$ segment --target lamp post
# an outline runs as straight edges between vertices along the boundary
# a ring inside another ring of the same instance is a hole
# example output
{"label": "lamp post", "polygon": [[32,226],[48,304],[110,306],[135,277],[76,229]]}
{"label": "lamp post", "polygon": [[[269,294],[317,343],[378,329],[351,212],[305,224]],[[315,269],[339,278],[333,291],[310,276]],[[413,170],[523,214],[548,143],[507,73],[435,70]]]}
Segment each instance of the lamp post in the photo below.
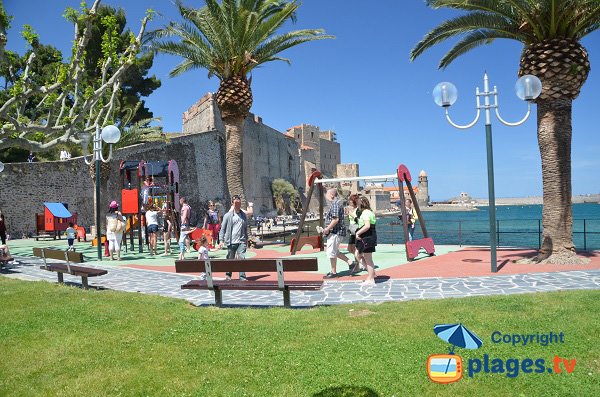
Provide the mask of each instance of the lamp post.
{"label": "lamp post", "polygon": [[[80,133],[83,149],[83,155],[84,161],[87,165],[91,165],[95,160],[95,187],[96,209],[96,239],[98,251],[98,260],[102,260],[101,234],[100,229],[100,171],[100,166],[101,162],[108,163],[112,156],[112,144],[117,143],[120,138],[120,131],[115,125],[108,125],[101,130],[97,125],[95,134],[93,138],[93,153],[89,161],[87,158],[87,148],[92,135],[88,133]],[[110,145],[108,157],[105,159],[102,153],[102,140]]]}
{"label": "lamp post", "polygon": [[[491,270],[493,273],[497,272],[496,247],[496,216],[494,182],[492,136],[491,113],[491,108],[495,109],[495,113],[498,120],[503,124],[509,126],[517,126],[525,122],[528,118],[531,112],[531,101],[535,100],[540,94],[542,89],[541,81],[535,76],[531,75],[525,75],[518,79],[515,86],[517,96],[521,99],[527,101],[528,105],[527,113],[522,120],[513,123],[505,121],[500,115],[498,108],[497,90],[495,85],[493,91],[489,91],[489,83],[487,73],[484,73],[484,91],[480,93],[479,87],[476,88],[476,107],[477,111],[475,119],[470,123],[466,125],[459,125],[453,122],[449,115],[449,108],[457,99],[457,89],[452,83],[446,82],[439,83],[433,90],[434,101],[440,106],[445,108],[445,113],[447,121],[454,127],[460,129],[468,129],[475,125],[479,119],[481,110],[485,110],[485,123],[487,158],[489,209],[490,238]],[[480,97],[484,97],[484,104],[480,105]],[[493,96],[494,104],[490,103],[490,96]]]}

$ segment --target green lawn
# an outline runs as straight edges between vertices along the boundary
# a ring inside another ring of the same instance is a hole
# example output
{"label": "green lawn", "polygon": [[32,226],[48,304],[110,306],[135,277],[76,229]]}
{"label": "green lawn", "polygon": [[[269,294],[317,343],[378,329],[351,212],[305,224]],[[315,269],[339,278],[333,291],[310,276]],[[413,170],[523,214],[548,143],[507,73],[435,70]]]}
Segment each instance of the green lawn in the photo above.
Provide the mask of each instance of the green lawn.
{"label": "green lawn", "polygon": [[[235,309],[197,308],[184,301],[146,295],[108,291],[90,291],[44,282],[25,282],[0,277],[0,395],[85,395],[275,396],[589,396],[600,395],[600,291],[577,291],[492,297],[419,301],[373,305],[347,305],[306,309]],[[483,339],[484,345],[478,350],[455,349],[467,366],[469,358],[533,359],[544,358],[548,364],[554,355],[578,360],[572,374],[521,374],[513,379],[501,374],[476,374],[449,385],[434,384],[427,378],[425,365],[428,355],[447,352],[448,345],[433,333],[434,324],[461,322]],[[534,345],[523,347],[491,343],[490,336],[496,330],[506,333],[564,332],[564,343],[546,346]]]}

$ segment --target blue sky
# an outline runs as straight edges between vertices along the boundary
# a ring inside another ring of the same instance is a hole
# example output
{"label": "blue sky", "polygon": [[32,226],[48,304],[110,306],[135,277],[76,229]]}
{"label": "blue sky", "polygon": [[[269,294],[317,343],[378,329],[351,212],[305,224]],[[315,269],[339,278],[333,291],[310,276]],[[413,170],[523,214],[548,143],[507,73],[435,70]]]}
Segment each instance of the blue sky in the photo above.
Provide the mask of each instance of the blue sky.
{"label": "blue sky", "polygon": [[[508,121],[517,121],[526,113],[526,104],[515,97],[514,88],[522,46],[516,42],[500,40],[464,55],[443,71],[437,70],[437,63],[453,42],[444,43],[433,48],[411,63],[408,58],[409,51],[428,31],[446,19],[458,15],[455,11],[428,9],[422,0],[391,0],[368,2],[353,0],[303,0],[296,24],[287,28],[323,28],[337,39],[305,44],[282,53],[293,62],[291,66],[281,62],[269,63],[253,72],[254,113],[262,117],[264,123],[280,131],[304,123],[335,130],[342,149],[342,162],[359,162],[361,175],[392,174],[399,163],[405,163],[415,177],[422,168],[429,174],[430,194],[433,200],[443,200],[464,191],[475,197],[487,197],[487,180],[484,124],[482,120],[470,130],[457,130],[448,124],[441,109],[432,100],[431,91],[439,81],[451,81],[457,86],[459,98],[450,111],[454,122],[465,125],[475,117],[475,87],[483,88],[483,72],[488,71],[491,85],[498,86],[501,116]],[[588,50],[592,67],[588,80],[573,108],[573,194],[600,193],[600,138],[597,113],[600,82],[600,32],[596,31],[581,41]],[[542,194],[541,169],[536,133],[535,107],[532,116],[524,125],[507,128],[493,119],[496,197],[534,196]],[[181,115],[206,92],[218,90],[218,79],[208,79],[206,71],[196,70],[176,78],[168,78],[168,73],[180,60],[174,57],[159,55],[155,60],[152,71],[163,83],[146,101],[155,116],[161,117],[165,132],[181,131]],[[61,17],[66,6],[78,8],[79,0],[4,0],[5,8],[14,18],[8,37],[7,49],[24,53],[24,44],[19,33],[25,23],[32,25],[44,44],[51,44],[68,54],[73,33],[72,26]],[[124,8],[131,29],[136,33],[146,8],[151,8],[164,15],[151,22],[149,29],[160,27],[179,15],[170,0],[105,0],[101,3]],[[187,6],[201,6],[203,1],[185,0]]]}

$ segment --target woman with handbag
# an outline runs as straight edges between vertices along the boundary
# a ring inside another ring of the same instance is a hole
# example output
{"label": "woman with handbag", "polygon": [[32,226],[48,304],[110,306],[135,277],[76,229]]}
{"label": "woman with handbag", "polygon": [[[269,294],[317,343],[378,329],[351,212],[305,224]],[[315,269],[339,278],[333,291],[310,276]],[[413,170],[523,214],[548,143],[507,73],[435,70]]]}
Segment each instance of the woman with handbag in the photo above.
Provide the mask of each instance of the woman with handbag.
{"label": "woman with handbag", "polygon": [[109,209],[106,215],[106,223],[107,227],[106,236],[109,246],[109,253],[112,260],[115,260],[114,254],[116,251],[117,260],[121,260],[120,253],[120,246],[123,234],[124,226],[125,225],[123,215],[118,211],[119,206],[116,201],[112,201],[109,206]]}
{"label": "woman with handbag", "polygon": [[375,271],[375,266],[373,261],[372,254],[375,250],[377,243],[376,222],[376,218],[374,213],[371,209],[369,200],[365,197],[360,197],[358,209],[359,209],[359,229],[356,233],[356,249],[361,256],[367,268],[368,276],[362,285],[374,285],[376,276]]}

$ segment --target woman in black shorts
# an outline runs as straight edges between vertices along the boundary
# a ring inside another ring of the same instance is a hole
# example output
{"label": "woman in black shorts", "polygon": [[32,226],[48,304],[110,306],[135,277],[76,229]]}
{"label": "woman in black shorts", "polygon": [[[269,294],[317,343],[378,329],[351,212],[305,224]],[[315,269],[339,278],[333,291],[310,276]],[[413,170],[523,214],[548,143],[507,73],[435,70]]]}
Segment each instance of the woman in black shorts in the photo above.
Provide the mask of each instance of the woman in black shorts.
{"label": "woman in black shorts", "polygon": [[371,209],[369,201],[366,197],[360,197],[359,200],[358,212],[359,216],[358,223],[359,229],[356,233],[356,249],[363,259],[368,271],[368,276],[362,285],[371,285],[375,284],[375,266],[373,261],[372,254],[375,250],[377,243],[376,222],[376,218],[374,213]]}

